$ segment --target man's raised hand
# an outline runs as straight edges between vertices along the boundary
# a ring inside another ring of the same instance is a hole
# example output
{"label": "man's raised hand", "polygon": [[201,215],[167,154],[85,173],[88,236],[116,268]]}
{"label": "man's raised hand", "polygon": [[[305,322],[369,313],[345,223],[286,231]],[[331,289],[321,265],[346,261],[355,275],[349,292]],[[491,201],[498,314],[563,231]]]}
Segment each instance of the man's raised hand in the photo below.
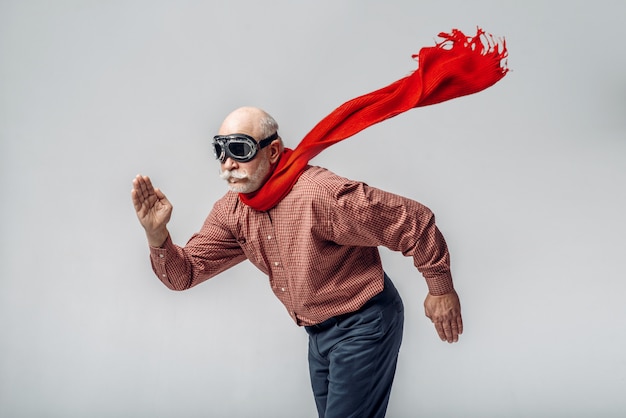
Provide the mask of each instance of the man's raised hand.
{"label": "man's raised hand", "polygon": [[132,201],[139,220],[145,231],[150,246],[157,247],[161,247],[169,235],[166,226],[170,219],[173,207],[169,201],[165,196],[158,188],[154,188],[148,176],[137,175],[133,181],[133,188],[131,192]]}

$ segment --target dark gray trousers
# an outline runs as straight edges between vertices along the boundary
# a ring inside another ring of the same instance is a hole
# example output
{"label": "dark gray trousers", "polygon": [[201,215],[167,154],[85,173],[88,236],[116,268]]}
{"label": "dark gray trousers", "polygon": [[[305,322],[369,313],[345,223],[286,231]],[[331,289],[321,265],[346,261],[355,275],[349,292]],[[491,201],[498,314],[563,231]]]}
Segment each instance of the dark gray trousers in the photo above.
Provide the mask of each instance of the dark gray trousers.
{"label": "dark gray trousers", "polygon": [[404,310],[401,298],[392,282],[385,273],[385,289],[375,296],[356,312],[331,318],[317,325],[305,327],[309,337],[309,368],[312,387],[318,412],[320,418],[381,418],[385,416],[395,372],[403,332]]}

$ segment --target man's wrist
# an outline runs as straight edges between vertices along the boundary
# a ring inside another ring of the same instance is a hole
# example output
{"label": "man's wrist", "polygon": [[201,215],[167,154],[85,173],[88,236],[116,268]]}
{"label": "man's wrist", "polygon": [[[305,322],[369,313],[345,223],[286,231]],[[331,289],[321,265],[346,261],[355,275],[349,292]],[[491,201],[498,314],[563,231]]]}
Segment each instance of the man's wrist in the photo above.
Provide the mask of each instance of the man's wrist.
{"label": "man's wrist", "polygon": [[169,231],[165,228],[161,230],[148,233],[147,231],[146,234],[148,240],[148,244],[152,247],[161,248],[169,236]]}

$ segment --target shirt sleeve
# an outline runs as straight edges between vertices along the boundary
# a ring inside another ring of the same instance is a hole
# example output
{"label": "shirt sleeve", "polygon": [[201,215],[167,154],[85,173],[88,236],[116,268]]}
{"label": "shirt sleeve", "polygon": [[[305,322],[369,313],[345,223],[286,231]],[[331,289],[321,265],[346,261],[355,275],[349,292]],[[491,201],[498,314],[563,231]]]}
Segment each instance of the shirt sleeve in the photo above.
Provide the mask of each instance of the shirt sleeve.
{"label": "shirt sleeve", "polygon": [[346,182],[335,192],[331,226],[334,240],[337,244],[360,246],[384,246],[394,251],[399,251],[406,256],[412,257],[415,265],[425,278],[430,294],[439,295],[449,293],[454,289],[450,267],[450,258],[445,240],[435,223],[435,217],[430,209],[416,201],[371,187],[361,182]]}
{"label": "shirt sleeve", "polygon": [[232,233],[215,221],[217,217],[214,209],[209,215],[200,231],[192,236],[185,246],[181,247],[174,244],[169,236],[161,248],[150,247],[150,258],[153,270],[159,279],[169,288],[173,290],[184,290],[192,287],[222,272],[246,259],[244,252]]}

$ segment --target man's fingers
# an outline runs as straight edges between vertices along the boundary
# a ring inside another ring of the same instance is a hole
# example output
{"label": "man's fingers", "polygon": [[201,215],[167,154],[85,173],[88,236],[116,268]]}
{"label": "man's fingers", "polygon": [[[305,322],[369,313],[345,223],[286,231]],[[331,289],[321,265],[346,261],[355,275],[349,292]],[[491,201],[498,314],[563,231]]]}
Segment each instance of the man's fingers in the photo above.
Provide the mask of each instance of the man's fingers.
{"label": "man's fingers", "polygon": [[139,194],[135,188],[134,187],[131,191],[131,196],[134,207],[136,211],[139,211],[141,209],[142,203],[139,197]]}
{"label": "man's fingers", "polygon": [[144,176],[145,177],[140,177],[140,183],[139,181],[141,193],[144,199],[145,200],[149,198],[153,193],[153,188],[149,178]]}
{"label": "man's fingers", "polygon": [[446,340],[445,329],[444,331],[443,323],[439,322],[435,322],[434,325],[437,332],[441,340],[444,341]]}
{"label": "man's fingers", "polygon": [[457,342],[459,336],[462,332],[462,322],[458,322],[458,318],[448,321],[434,322],[435,327],[437,332],[439,336],[442,341],[446,341],[450,343]]}
{"label": "man's fingers", "polygon": [[145,199],[142,185],[143,181],[142,177],[138,174],[133,180],[133,188],[134,192],[133,196],[136,200],[141,201]]}
{"label": "man's fingers", "polygon": [[150,195],[154,194],[154,189],[149,178],[150,177],[145,176],[137,175],[133,181],[133,185],[140,199],[144,200],[149,199]]}
{"label": "man's fingers", "polygon": [[131,194],[134,206],[137,213],[140,218],[146,215],[147,211],[151,208],[158,199],[149,177],[138,175],[133,180],[133,187]]}
{"label": "man's fingers", "polygon": [[142,207],[145,200],[144,193],[143,194],[142,189],[138,175],[133,181],[133,188],[131,191],[131,197],[136,211],[138,212]]}
{"label": "man's fingers", "polygon": [[454,320],[452,321],[451,322],[451,341],[449,338],[448,342],[457,342],[459,338],[459,334],[460,334],[458,327],[458,323]]}
{"label": "man's fingers", "polygon": [[149,177],[147,176],[142,176],[143,183],[146,191],[149,195],[154,193],[154,188]]}
{"label": "man's fingers", "polygon": [[152,184],[150,178],[146,176],[137,175],[133,182],[133,187],[136,192],[132,199],[136,199],[140,203],[147,203],[149,207],[157,200],[165,198],[165,196],[159,189],[155,189]]}
{"label": "man's fingers", "polygon": [[[456,341],[458,338],[458,332],[456,332],[456,324],[452,327],[452,322],[448,321],[443,322],[443,327],[445,336],[444,340],[450,343]],[[455,340],[455,336],[456,334],[456,338]]]}

